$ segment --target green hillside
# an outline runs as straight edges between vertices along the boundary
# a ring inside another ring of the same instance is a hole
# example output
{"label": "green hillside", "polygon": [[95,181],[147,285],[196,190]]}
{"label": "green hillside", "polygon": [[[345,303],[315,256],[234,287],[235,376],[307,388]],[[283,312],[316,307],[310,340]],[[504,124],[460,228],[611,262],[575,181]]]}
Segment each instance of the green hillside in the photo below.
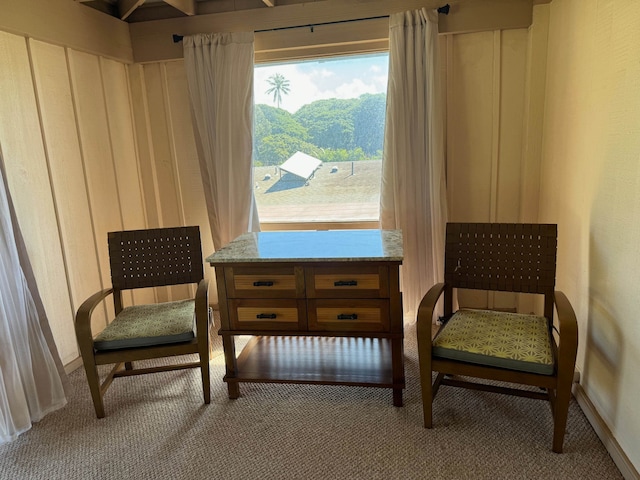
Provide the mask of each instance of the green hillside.
{"label": "green hillside", "polygon": [[254,166],[280,165],[298,150],[326,162],[335,162],[380,159],[382,155],[382,144],[386,103],[386,94],[380,94],[366,94],[354,99],[330,99],[318,100],[303,106],[294,115],[282,109],[260,104],[255,106],[254,157]]}

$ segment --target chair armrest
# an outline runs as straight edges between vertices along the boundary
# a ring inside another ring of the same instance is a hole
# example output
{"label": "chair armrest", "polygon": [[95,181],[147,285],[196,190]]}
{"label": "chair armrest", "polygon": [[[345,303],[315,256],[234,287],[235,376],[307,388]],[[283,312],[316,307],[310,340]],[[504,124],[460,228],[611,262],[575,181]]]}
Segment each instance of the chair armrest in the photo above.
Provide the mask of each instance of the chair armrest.
{"label": "chair armrest", "polygon": [[558,371],[567,373],[573,376],[577,351],[578,337],[578,328],[575,313],[571,304],[563,292],[559,291],[554,291],[554,302],[556,307],[558,319]]}
{"label": "chair armrest", "polygon": [[84,301],[78,309],[75,318],[75,330],[78,343],[81,347],[85,344],[92,345],[93,339],[91,328],[91,316],[94,309],[99,304],[109,295],[113,293],[113,288],[108,288],[94,294]]}
{"label": "chair armrest", "polygon": [[438,283],[431,287],[427,293],[424,296],[419,306],[417,316],[417,337],[419,350],[431,351],[432,328],[433,320],[433,315],[438,301],[445,289],[445,283]]}
{"label": "chair armrest", "polygon": [[195,302],[196,325],[197,331],[207,331],[209,316],[209,298],[208,294],[209,290],[209,279],[202,279],[199,283],[197,288]]}

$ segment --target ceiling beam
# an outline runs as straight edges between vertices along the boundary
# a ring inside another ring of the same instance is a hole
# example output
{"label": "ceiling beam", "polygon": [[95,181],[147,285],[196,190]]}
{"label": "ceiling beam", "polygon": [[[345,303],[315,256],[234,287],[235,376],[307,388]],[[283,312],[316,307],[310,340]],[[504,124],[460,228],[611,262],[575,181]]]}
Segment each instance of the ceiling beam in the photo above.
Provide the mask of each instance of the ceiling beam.
{"label": "ceiling beam", "polygon": [[105,13],[115,18],[119,18],[119,14],[117,6],[113,0],[74,0],[78,3],[86,5],[100,12]]}
{"label": "ceiling beam", "polygon": [[196,14],[196,0],[164,0],[164,2],[179,10],[185,14],[191,16]]}
{"label": "ceiling beam", "polygon": [[118,0],[118,9],[121,20],[125,20],[133,11],[145,2],[145,0]]}

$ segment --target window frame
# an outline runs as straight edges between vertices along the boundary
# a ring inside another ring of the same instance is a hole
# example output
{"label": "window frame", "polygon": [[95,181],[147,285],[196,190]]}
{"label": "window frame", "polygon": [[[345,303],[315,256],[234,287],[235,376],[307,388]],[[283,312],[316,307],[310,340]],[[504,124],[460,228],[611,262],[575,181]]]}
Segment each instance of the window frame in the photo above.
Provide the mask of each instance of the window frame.
{"label": "window frame", "polygon": [[[255,32],[255,52],[254,65],[311,60],[326,57],[335,57],[389,52],[389,17],[333,23],[321,25]],[[262,231],[287,230],[325,230],[348,229],[380,229],[380,219],[369,221],[319,222],[259,222]]]}
{"label": "window frame", "polygon": [[348,55],[385,52],[389,52],[389,17],[384,17],[369,19],[330,23],[319,25],[259,31],[255,32],[254,41],[254,64],[295,61],[299,60],[310,60],[323,57],[335,57],[341,55]]}

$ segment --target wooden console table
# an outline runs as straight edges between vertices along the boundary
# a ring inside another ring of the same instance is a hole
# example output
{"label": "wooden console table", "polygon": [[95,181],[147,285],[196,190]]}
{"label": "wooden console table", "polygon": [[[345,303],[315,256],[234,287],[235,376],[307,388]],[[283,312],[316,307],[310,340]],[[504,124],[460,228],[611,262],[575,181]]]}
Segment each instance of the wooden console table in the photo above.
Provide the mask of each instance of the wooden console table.
{"label": "wooden console table", "polygon": [[[206,259],[216,271],[223,344],[229,398],[239,398],[239,382],[299,383],[333,385],[374,386],[393,389],[393,405],[402,407],[402,391],[405,386],[404,372],[402,299],[399,287],[399,267],[403,258],[401,231],[391,230],[341,230],[337,231],[291,231],[248,233],[241,236]],[[236,359],[235,339],[238,334],[253,336]]]}

